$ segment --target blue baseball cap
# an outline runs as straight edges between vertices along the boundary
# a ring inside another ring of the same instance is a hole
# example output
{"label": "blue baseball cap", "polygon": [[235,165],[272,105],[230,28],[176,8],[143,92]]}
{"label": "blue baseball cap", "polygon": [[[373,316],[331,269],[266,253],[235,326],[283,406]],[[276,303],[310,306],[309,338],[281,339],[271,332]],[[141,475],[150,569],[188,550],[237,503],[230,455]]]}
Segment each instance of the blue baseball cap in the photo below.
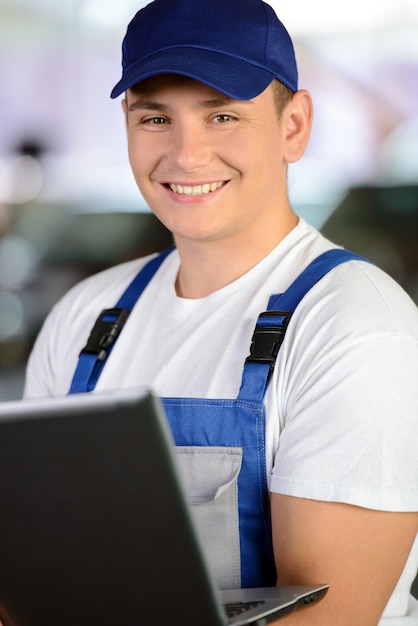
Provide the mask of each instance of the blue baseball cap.
{"label": "blue baseball cap", "polygon": [[257,96],[276,78],[293,92],[297,91],[298,75],[294,49],[290,36],[270,5],[260,0],[155,0],[139,11],[128,25],[122,46],[122,77],[111,92],[111,97],[115,98],[128,89],[147,78],[160,74],[171,73],[184,75],[202,82],[234,99],[247,100]]}

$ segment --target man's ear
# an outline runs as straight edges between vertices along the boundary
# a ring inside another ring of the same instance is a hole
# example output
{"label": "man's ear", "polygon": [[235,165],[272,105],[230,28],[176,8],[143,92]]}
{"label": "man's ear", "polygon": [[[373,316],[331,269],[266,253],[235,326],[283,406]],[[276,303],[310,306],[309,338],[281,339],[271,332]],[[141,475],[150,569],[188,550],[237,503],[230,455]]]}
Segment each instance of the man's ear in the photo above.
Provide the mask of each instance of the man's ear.
{"label": "man's ear", "polygon": [[301,158],[307,146],[311,129],[313,117],[313,108],[311,96],[307,90],[299,90],[293,96],[283,113],[284,147],[284,158],[287,163],[296,162]]}

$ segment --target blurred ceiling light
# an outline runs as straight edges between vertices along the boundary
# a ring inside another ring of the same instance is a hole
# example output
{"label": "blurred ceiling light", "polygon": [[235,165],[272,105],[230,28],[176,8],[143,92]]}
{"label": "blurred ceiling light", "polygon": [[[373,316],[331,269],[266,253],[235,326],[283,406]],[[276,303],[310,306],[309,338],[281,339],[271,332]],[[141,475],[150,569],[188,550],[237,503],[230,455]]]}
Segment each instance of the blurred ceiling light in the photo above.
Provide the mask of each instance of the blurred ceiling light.
{"label": "blurred ceiling light", "polygon": [[382,179],[405,183],[418,183],[418,117],[407,120],[399,126],[386,138],[381,147],[379,157]]}
{"label": "blurred ceiling light", "polygon": [[409,24],[414,23],[418,26],[418,0],[388,0],[384,3],[379,0],[353,0],[349,3],[334,3],[329,0],[318,0],[314,3],[310,0],[299,0],[295,3],[291,0],[268,0],[269,4],[273,7],[292,35],[306,35],[312,33],[371,30],[385,26],[394,26],[400,24]]}
{"label": "blurred ceiling light", "polygon": [[42,169],[37,159],[28,155],[23,155],[9,160],[0,172],[0,201],[5,203],[16,204],[22,204],[30,201],[37,197],[42,188],[44,178]]}
{"label": "blurred ceiling light", "polygon": [[32,276],[38,261],[38,257],[34,248],[30,243],[19,237],[10,234],[3,237],[0,241],[0,289],[4,288],[13,290],[18,289],[27,284]]}
{"label": "blurred ceiling light", "polygon": [[134,13],[147,4],[149,0],[141,0],[138,2],[133,2],[133,0],[119,0],[116,2],[113,0],[86,0],[80,7],[80,17],[82,22],[95,26],[101,26],[106,28],[125,27],[128,21],[133,17]]}

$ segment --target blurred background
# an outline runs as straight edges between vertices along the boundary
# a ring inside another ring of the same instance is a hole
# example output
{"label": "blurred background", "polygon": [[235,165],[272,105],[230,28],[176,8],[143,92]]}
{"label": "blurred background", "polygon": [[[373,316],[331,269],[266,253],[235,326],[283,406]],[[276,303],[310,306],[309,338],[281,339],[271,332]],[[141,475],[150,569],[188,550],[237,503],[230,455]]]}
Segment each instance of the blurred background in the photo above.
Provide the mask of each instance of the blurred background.
{"label": "blurred background", "polygon": [[[45,316],[59,297],[81,278],[117,262],[167,247],[171,241],[169,233],[154,219],[135,186],[127,161],[124,122],[119,101],[111,101],[109,92],[120,76],[120,45],[129,19],[147,2],[123,0],[0,0],[0,401],[21,397],[25,362]],[[294,38],[300,73],[300,86],[311,90],[315,105],[315,122],[311,141],[304,160],[289,169],[290,196],[295,210],[333,240],[371,258],[396,278],[418,304],[418,2],[414,0],[354,0],[344,5],[322,0],[274,0],[270,1]]]}

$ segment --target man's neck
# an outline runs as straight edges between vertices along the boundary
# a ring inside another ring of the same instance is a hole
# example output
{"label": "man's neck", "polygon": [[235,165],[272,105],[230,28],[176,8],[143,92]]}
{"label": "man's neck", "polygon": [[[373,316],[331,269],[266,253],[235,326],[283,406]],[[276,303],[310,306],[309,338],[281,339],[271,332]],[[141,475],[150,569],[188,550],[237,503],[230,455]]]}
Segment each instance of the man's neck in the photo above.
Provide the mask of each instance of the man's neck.
{"label": "man's neck", "polygon": [[296,226],[298,219],[293,213],[286,225],[277,232],[261,237],[254,236],[250,245],[238,237],[233,241],[192,241],[181,239],[176,239],[176,244],[179,252],[181,263],[176,282],[176,291],[178,296],[191,299],[203,298],[233,282],[249,271],[271,252],[290,231]]}

